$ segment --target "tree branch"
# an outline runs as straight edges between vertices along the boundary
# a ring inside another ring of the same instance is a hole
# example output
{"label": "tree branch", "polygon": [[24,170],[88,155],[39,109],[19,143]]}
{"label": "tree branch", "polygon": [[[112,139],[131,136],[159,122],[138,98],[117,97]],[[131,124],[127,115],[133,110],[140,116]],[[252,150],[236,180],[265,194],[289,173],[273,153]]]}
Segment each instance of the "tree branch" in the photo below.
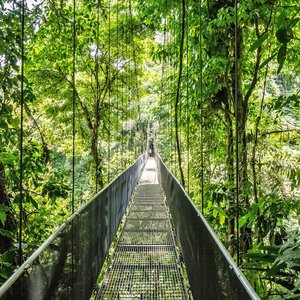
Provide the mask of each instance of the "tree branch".
{"label": "tree branch", "polygon": [[299,134],[300,134],[300,130],[296,129],[285,129],[281,130],[277,130],[265,132],[264,132],[259,135],[264,136],[273,134],[277,134],[289,132],[295,132]]}

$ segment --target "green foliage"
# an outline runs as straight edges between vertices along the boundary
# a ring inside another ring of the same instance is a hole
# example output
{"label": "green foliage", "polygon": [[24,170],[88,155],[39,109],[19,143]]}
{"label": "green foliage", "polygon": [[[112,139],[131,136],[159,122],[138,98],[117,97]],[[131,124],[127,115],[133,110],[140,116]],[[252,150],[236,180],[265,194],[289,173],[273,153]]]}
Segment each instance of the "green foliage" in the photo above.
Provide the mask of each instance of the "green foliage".
{"label": "green foliage", "polygon": [[[299,226],[299,156],[300,152],[299,135],[299,56],[299,34],[298,5],[296,1],[239,1],[239,26],[237,35],[239,39],[239,88],[238,127],[235,123],[235,61],[234,11],[232,2],[220,1],[209,1],[202,5],[200,18],[199,3],[190,2],[187,9],[187,37],[185,43],[181,102],[179,103],[180,149],[183,159],[186,188],[197,206],[204,211],[205,217],[217,232],[231,254],[235,255],[236,237],[236,205],[235,200],[236,194],[235,137],[239,134],[239,173],[240,217],[238,221],[240,230],[242,255],[244,255],[242,268],[249,268],[246,274],[252,284],[263,299],[269,299],[281,293],[283,297],[297,298],[297,293],[283,288],[279,280],[273,281],[265,280],[265,260],[270,268],[277,258],[281,256],[279,249],[288,236]],[[174,125],[174,109],[178,70],[178,50],[181,33],[181,15],[180,2],[159,7],[157,3],[139,1],[142,6],[141,13],[144,18],[148,15],[156,29],[151,33],[162,36],[165,31],[165,42],[157,38],[157,46],[153,48],[153,57],[158,65],[163,64],[163,70],[159,67],[151,67],[155,75],[150,85],[160,87],[160,97],[157,97],[157,89],[149,90],[151,99],[157,99],[151,106],[156,137],[157,148],[175,175],[179,177]],[[257,261],[250,259],[251,253],[261,257]],[[204,199],[202,199],[202,179],[204,183]],[[200,37],[201,33],[202,51],[200,54]],[[283,276],[279,270],[277,279]],[[200,85],[202,89],[202,98],[200,98]]]}
{"label": "green foliage", "polygon": [[52,203],[55,203],[57,199],[61,198],[66,199],[69,195],[70,188],[69,187],[67,183],[68,182],[62,182],[65,180],[62,174],[60,173],[52,173],[49,178],[43,186],[42,192],[42,196],[48,196]]}
{"label": "green foliage", "polygon": [[[75,209],[90,199],[95,192],[95,171],[97,163],[97,173],[98,189],[104,186],[127,167],[146,149],[147,117],[141,114],[140,101],[144,94],[142,84],[145,41],[145,29],[140,20],[141,16],[136,13],[136,4],[133,0],[131,13],[128,2],[111,3],[111,10],[108,14],[108,1],[101,2],[98,10],[97,3],[77,1],[76,18],[76,58],[75,107],[76,111],[75,168]],[[23,164],[24,171],[23,186],[23,230],[24,260],[60,225],[69,217],[71,209],[72,159],[72,115],[73,89],[72,74],[73,10],[71,2],[54,0],[37,3],[27,3],[25,23],[24,131]],[[10,0],[0,1],[1,8],[0,15],[0,165],[0,190],[4,192],[5,199],[0,198],[0,228],[1,242],[5,240],[5,246],[1,244],[0,281],[6,279],[13,270],[16,262],[17,229],[20,197],[19,185],[20,87],[20,60],[21,56],[20,41],[20,8]],[[99,11],[99,22],[96,20]]]}
{"label": "green foliage", "polygon": [[252,263],[245,264],[245,268],[247,271],[248,266],[255,264],[259,264],[264,270],[260,278],[261,284],[265,282],[269,282],[277,284],[279,288],[277,290],[277,297],[273,297],[272,299],[296,299],[300,296],[299,289],[300,263],[299,232],[297,233],[291,234],[285,238],[285,243],[281,246],[258,246],[252,249],[247,255],[247,257]]}
{"label": "green foliage", "polygon": [[[0,221],[4,227],[6,220],[6,214],[9,210],[10,209],[6,206],[2,204],[0,204]],[[3,231],[2,234],[3,236],[3,232],[5,233],[6,231]]]}
{"label": "green foliage", "polygon": [[[299,291],[299,257],[297,235],[292,235],[299,222],[300,149],[299,140],[299,82],[299,32],[299,5],[297,1],[251,1],[241,0],[239,4],[239,30],[241,47],[239,55],[239,122],[235,125],[234,80],[234,16],[233,1],[208,1],[202,4],[201,27],[199,2],[188,2],[182,80],[178,119],[180,146],[187,189],[200,210],[203,202],[205,216],[227,246],[231,254],[235,255],[234,223],[236,214],[235,195],[235,136],[239,135],[240,216],[239,223],[242,239],[249,233],[251,243],[242,246],[243,267],[256,290],[265,299],[274,297],[297,298]],[[111,10],[109,18],[108,1],[100,2],[98,23],[97,3],[78,0],[76,14],[76,77],[75,200],[76,208],[91,198],[95,191],[95,180],[101,187],[127,167],[146,147],[149,122],[158,149],[175,175],[179,177],[174,125],[174,107],[177,88],[179,43],[181,36],[181,1],[158,1],[132,0],[132,13],[126,1],[111,1]],[[70,190],[72,179],[72,106],[73,101],[72,62],[72,30],[73,14],[71,2],[54,0],[35,4],[26,10],[25,62],[24,179],[24,224],[23,241],[26,246],[25,257],[31,254],[70,214]],[[20,9],[10,0],[3,0],[0,16],[0,164],[5,166],[0,178],[6,197],[0,200],[0,234],[9,246],[0,256],[0,277],[5,280],[14,269],[16,253],[16,226],[18,219],[19,186],[20,84]],[[202,196],[201,181],[204,180],[204,200]],[[200,53],[200,33],[203,51]]]}

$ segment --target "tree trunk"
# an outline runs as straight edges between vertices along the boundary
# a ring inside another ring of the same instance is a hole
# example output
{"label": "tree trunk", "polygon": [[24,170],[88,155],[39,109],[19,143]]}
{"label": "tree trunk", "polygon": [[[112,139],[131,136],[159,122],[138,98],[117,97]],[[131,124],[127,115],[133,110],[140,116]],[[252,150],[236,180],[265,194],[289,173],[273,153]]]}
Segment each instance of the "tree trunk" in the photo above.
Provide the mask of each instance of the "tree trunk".
{"label": "tree trunk", "polygon": [[[229,99],[224,99],[225,107],[225,118],[227,126],[227,152],[226,165],[227,175],[228,181],[230,186],[234,186],[234,140],[233,127],[228,100]],[[230,191],[229,202],[229,215],[230,217],[228,231],[228,239],[230,242],[234,240],[235,232],[235,210],[236,208],[235,205],[234,191],[233,187]],[[232,246],[230,246],[229,251],[232,256],[235,252]]]}
{"label": "tree trunk", "polygon": [[[239,171],[237,175],[239,178],[240,204],[240,212],[244,209],[248,210],[250,205],[249,200],[248,190],[249,186],[248,173],[247,145],[246,127],[248,115],[248,97],[243,97],[242,90],[242,69],[241,60],[243,56],[243,49],[244,51],[243,42],[242,29],[238,28],[237,38],[238,50],[237,48],[238,53],[237,54],[239,63],[238,78],[238,89],[237,93],[238,97],[238,105],[237,109],[238,121],[238,132],[237,132],[239,140],[239,165],[238,169]],[[243,254],[252,247],[252,232],[250,228],[247,228],[247,223],[240,230],[241,246],[241,250]]]}
{"label": "tree trunk", "polygon": [[95,182],[96,180],[96,192],[97,192],[103,188],[104,186],[102,168],[102,161],[99,153],[98,144],[98,137],[97,133],[93,132],[92,138],[91,149],[93,157],[95,163],[96,177]]}

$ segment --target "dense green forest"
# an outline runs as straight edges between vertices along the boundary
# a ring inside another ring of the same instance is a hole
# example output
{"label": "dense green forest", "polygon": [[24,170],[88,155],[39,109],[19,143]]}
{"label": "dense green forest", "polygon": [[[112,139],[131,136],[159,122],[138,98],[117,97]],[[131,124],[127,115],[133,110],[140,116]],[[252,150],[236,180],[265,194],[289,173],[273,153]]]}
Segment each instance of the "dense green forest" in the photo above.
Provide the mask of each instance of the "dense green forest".
{"label": "dense green forest", "polygon": [[[212,226],[251,284],[262,299],[300,299],[300,83],[300,6],[297,0],[240,0],[237,4],[233,1],[215,0],[147,0],[78,0],[74,2],[62,0],[24,1],[0,0],[0,271],[0,283],[8,278],[17,266],[19,219],[22,215],[22,260],[26,259],[71,213],[72,176],[75,176],[74,210],[87,201],[133,162],[146,148],[149,139],[153,139],[157,150]],[[20,193],[20,165],[23,170],[22,197]],[[23,200],[22,212],[18,209],[21,196]],[[23,110],[20,104],[23,83]],[[21,21],[25,22],[23,35]]]}

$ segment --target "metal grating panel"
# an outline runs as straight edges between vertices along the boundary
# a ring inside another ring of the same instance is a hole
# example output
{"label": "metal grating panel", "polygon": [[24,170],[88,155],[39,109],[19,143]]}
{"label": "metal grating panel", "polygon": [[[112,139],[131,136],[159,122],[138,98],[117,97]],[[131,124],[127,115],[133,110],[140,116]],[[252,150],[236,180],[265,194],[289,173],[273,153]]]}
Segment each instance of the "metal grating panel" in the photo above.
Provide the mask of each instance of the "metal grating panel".
{"label": "metal grating panel", "polygon": [[167,208],[165,203],[161,186],[158,184],[140,184],[137,188],[131,203],[129,212],[123,229],[106,275],[97,299],[132,299],[154,299],[173,300],[188,299],[177,252],[168,216]]}

